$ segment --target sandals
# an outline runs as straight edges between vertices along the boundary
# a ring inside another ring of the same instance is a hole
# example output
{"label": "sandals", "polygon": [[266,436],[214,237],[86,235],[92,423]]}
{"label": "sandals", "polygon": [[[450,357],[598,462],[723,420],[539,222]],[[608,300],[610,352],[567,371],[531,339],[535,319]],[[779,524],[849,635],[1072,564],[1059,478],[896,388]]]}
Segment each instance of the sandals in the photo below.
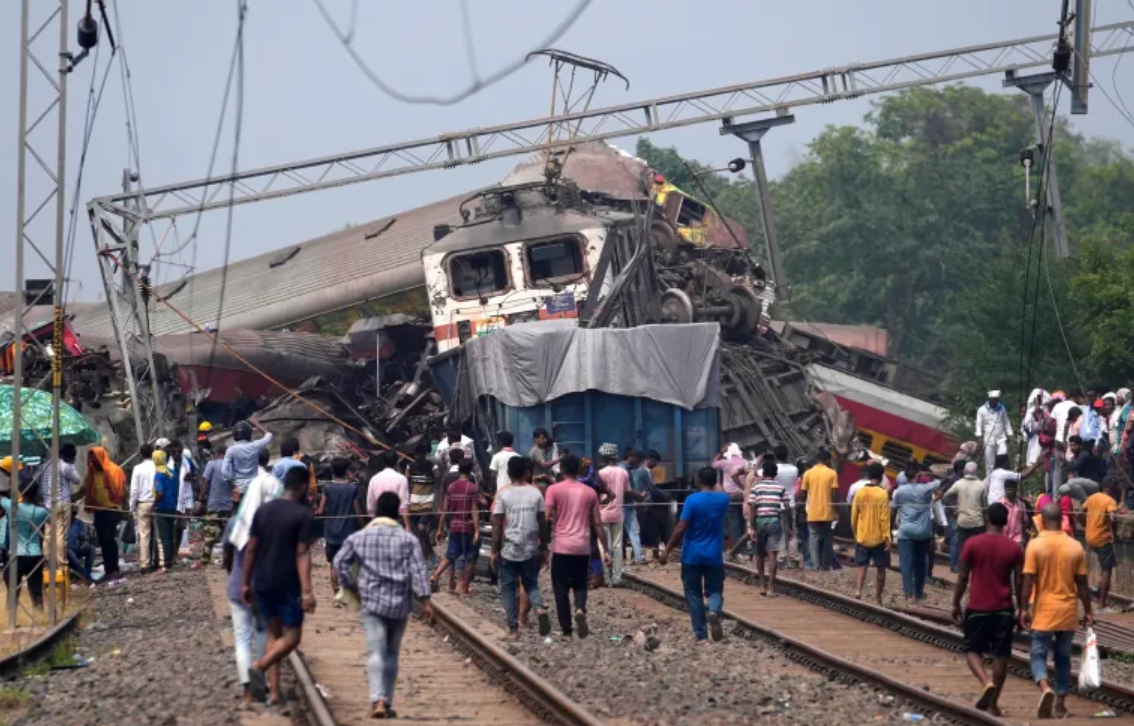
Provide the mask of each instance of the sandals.
{"label": "sandals", "polygon": [[975,705],[975,709],[982,711],[988,711],[995,701],[997,694],[997,690],[994,684],[990,683],[984,687],[978,700]]}

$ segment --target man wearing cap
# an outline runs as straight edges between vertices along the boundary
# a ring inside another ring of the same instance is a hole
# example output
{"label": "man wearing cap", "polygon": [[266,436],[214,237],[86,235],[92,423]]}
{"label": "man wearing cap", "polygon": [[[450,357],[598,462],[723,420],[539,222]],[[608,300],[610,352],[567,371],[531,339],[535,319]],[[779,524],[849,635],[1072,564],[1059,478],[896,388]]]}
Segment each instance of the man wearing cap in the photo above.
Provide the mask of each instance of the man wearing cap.
{"label": "man wearing cap", "polygon": [[1100,439],[1108,438],[1106,431],[1109,413],[1106,409],[1107,401],[1101,399],[1095,399],[1083,417],[1078,434],[1085,448],[1093,454],[1096,450],[1096,446]]}
{"label": "man wearing cap", "polygon": [[[254,418],[247,421],[240,421],[233,428],[233,436],[235,443],[227,449],[222,466],[222,475],[240,495],[244,495],[251,481],[259,475],[259,451],[269,446],[273,439],[272,434],[264,430]],[[264,434],[259,440],[252,441],[253,426]]]}
{"label": "man wearing cap", "polygon": [[599,494],[603,503],[600,509],[600,516],[603,526],[606,547],[611,563],[607,585],[616,587],[622,584],[624,503],[627,496],[637,501],[644,499],[644,495],[632,490],[628,471],[619,465],[617,444],[606,443],[599,447],[604,466],[597,474],[600,485]]}
{"label": "man wearing cap", "polygon": [[983,445],[985,469],[986,474],[994,471],[997,454],[1007,454],[1008,439],[1013,433],[1007,412],[1000,400],[1001,392],[997,390],[989,390],[987,403],[978,408],[975,421],[975,436]]}

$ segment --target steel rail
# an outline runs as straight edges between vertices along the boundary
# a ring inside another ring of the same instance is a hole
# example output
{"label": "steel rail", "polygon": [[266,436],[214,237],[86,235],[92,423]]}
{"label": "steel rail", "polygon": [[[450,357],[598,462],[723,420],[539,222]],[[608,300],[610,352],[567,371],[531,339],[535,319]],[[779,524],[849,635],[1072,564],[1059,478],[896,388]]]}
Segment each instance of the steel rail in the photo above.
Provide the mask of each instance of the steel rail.
{"label": "steel rail", "polygon": [[338,726],[336,722],[330,708],[316,684],[316,680],[310,670],[304,658],[299,652],[293,651],[288,657],[288,662],[296,676],[298,682],[301,699],[306,710],[305,715],[309,726]]}
{"label": "steel rail", "polygon": [[[594,716],[503,649],[479,633],[452,611],[435,600],[432,603],[435,619],[431,624],[433,628],[448,635],[448,643],[470,658],[473,663],[503,689],[514,696],[539,719],[556,726],[603,726],[604,722]],[[415,604],[414,615],[422,619],[420,607]]]}
{"label": "steel rail", "polygon": [[[949,652],[960,654],[965,653],[963,636],[960,632],[907,615],[781,576],[777,578],[775,591],[825,608],[889,630],[905,637],[925,643]],[[1134,713],[1134,689],[1105,681],[1099,689],[1080,691],[1077,686],[1078,669],[1073,667],[1071,692],[1083,698],[1102,703],[1119,711]],[[749,585],[759,584],[759,575],[751,569],[731,563],[725,563],[726,576]],[[1031,679],[1031,671],[1028,659],[1014,652],[1009,661],[1009,672],[1017,677]]]}
{"label": "steel rail", "polygon": [[[955,702],[931,692],[910,685],[855,663],[803,641],[758,624],[726,609],[723,615],[735,624],[733,634],[749,640],[761,639],[774,646],[788,658],[809,668],[829,676],[836,676],[846,682],[865,682],[877,685],[937,716],[937,721],[943,720],[961,724],[985,724],[991,726],[1002,726],[1003,721],[968,705]],[[623,580],[633,589],[674,608],[688,611],[684,594],[663,585],[623,571]]]}

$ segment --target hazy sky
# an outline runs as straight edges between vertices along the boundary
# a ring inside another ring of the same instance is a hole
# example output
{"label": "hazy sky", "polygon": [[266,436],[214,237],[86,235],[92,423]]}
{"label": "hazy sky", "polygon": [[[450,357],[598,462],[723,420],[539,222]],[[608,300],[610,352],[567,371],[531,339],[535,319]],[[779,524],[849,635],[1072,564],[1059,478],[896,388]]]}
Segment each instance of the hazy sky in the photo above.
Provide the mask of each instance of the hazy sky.
{"label": "hazy sky", "polygon": [[[556,46],[613,63],[631,80],[630,91],[614,80],[601,88],[594,105],[608,105],[864,61],[1055,32],[1059,0],[869,0],[706,2],[598,0]],[[249,168],[546,115],[552,76],[545,63],[534,62],[509,78],[453,107],[403,105],[382,95],[358,71],[322,21],[312,0],[251,0],[246,29],[246,93],[240,167]],[[119,14],[132,72],[144,182],[151,186],[205,176],[236,27],[235,0],[114,0],[110,12]],[[403,210],[498,180],[519,160],[515,158],[467,168],[421,173],[236,209],[231,257],[239,259]],[[413,4],[360,0],[356,47],[383,79],[405,91],[446,95],[470,82],[458,0]],[[476,59],[483,75],[531,50],[558,22],[571,4],[512,0],[470,0]],[[0,289],[13,289],[18,78],[19,1],[0,2],[0,181],[0,266],[7,271]],[[122,85],[116,67],[107,86],[85,169],[81,202],[119,190],[127,151]],[[858,123],[871,106],[869,98],[798,109],[794,126],[774,130],[765,143],[771,175],[779,175],[806,152],[806,143],[828,124]],[[652,140],[704,161],[721,164],[744,151],[739,141],[720,137],[715,123],[657,134]],[[68,196],[77,170],[87,92],[96,65],[89,58],[72,75],[70,92]],[[1134,146],[1134,130],[1099,93],[1092,93],[1091,115],[1073,119],[1077,129]],[[223,261],[225,211],[205,214],[195,262],[187,248],[179,260],[205,270]],[[74,271],[79,299],[98,300],[101,290],[84,211],[77,237]],[[1134,106],[1134,49],[1122,59],[1113,82],[1114,58],[1097,60],[1093,73],[1113,96],[1115,82]],[[1096,0],[1096,24],[1134,18],[1131,0]],[[27,203],[33,208],[43,198],[45,180],[32,160]],[[34,78],[29,100],[37,115],[42,108],[43,80]],[[217,171],[229,168],[232,136],[227,127]],[[344,23],[351,0],[325,0]],[[44,266],[28,252],[28,277],[44,276]],[[46,143],[55,137],[51,120],[36,131]],[[41,46],[43,59],[51,64],[54,36]],[[165,267],[161,281],[183,274],[181,268]],[[1000,77],[980,81],[984,89],[999,90]],[[184,237],[193,226],[191,216],[177,225]],[[33,230],[33,239],[51,246],[43,230]],[[148,234],[142,237],[146,256],[154,250]],[[614,142],[632,150],[634,138]],[[73,21],[83,3],[72,0]]]}

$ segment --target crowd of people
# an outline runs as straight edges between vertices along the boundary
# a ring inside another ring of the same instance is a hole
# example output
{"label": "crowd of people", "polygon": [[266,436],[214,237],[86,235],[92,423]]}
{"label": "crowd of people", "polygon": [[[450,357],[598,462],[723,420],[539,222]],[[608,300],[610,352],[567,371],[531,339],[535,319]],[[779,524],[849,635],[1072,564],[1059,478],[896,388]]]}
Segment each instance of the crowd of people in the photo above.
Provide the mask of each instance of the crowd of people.
{"label": "crowd of people", "polygon": [[[763,597],[775,597],[775,579],[796,542],[801,567],[814,570],[841,569],[834,548],[835,523],[846,517],[855,541],[856,593],[861,600],[874,567],[873,596],[881,605],[896,542],[903,595],[912,602],[924,598],[941,535],[957,578],[954,617],[965,633],[971,667],[983,688],[978,707],[996,714],[1014,628],[1031,629],[1033,674],[1041,689],[1040,716],[1065,714],[1071,640],[1082,601],[1087,625],[1093,616],[1084,550],[1074,538],[1081,530],[1099,565],[1099,613],[1107,612],[1119,503],[1131,505],[1130,466],[1134,461],[1130,392],[1124,389],[1084,405],[1080,400],[1036,390],[1019,426],[1028,450],[1022,466],[1011,466],[1012,421],[995,390],[976,414],[976,440],[963,445],[952,463],[943,467],[910,460],[892,482],[882,460],[864,462],[861,477],[839,502],[839,465],[825,448],[793,463],[783,445],[754,460],[729,444],[697,476],[671,528],[669,494],[653,481],[659,453],[603,444],[596,462],[559,447],[545,429],[536,429],[527,456],[516,451],[513,433],[502,431],[480,451],[460,431],[412,447],[412,456],[390,449],[368,459],[334,458],[318,469],[293,438],[279,443],[279,458],[272,462],[273,435],[251,419],[234,425],[230,447],[210,446],[205,423],[193,457],[177,440],[160,439],[142,447],[129,477],[100,447],[91,448],[80,476],[74,447],[62,448],[58,483],[48,471],[22,488],[18,504],[0,498],[6,516],[17,510],[19,539],[12,553],[0,527],[0,554],[13,562],[36,607],[42,605],[43,524],[51,518],[72,574],[92,584],[96,546],[105,578],[119,575],[119,541],[133,544],[141,572],[159,574],[176,565],[190,521],[199,520],[203,547],[189,567],[209,566],[218,553],[227,572],[237,668],[247,702],[279,702],[279,663],[301,643],[305,615],[316,608],[311,556],[320,542],[331,572],[330,606],[359,609],[367,644],[371,716],[392,718],[400,647],[414,598],[430,617],[430,596],[443,586],[456,595],[470,595],[477,567],[497,584],[508,638],[516,639],[533,616],[541,638],[552,635],[552,609],[561,640],[588,637],[587,602],[590,588],[621,585],[624,568],[654,560],[664,566],[677,549],[695,643],[721,639],[726,558],[746,551],[754,558]],[[71,509],[78,499],[93,516],[93,535]],[[21,465],[5,458],[0,467],[6,477],[19,477]],[[552,594],[545,598],[539,578],[548,569]],[[492,455],[484,472],[477,462],[486,449]],[[984,669],[983,655],[994,657],[991,676]],[[1055,655],[1054,678],[1047,671],[1048,653]],[[1038,497],[1024,495],[1030,479]]]}

